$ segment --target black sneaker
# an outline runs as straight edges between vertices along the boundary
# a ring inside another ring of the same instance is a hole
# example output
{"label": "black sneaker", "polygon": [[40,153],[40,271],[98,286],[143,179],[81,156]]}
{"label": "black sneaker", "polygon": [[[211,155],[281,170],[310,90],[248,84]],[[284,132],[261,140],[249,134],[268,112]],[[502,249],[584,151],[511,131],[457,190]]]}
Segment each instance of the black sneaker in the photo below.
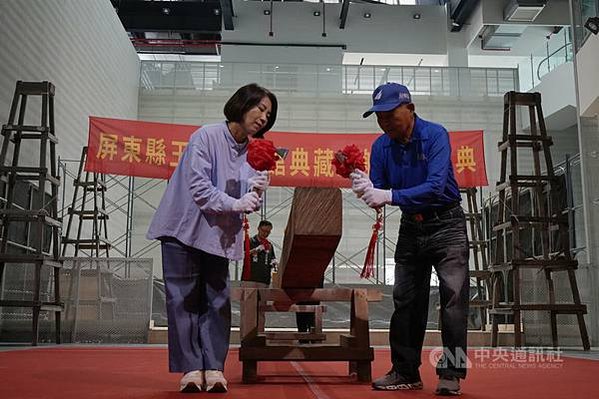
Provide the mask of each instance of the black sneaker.
{"label": "black sneaker", "polygon": [[459,378],[455,377],[447,376],[442,376],[439,380],[435,394],[441,396],[454,396],[461,395],[460,388]]}
{"label": "black sneaker", "polygon": [[403,375],[393,370],[391,370],[384,376],[373,381],[372,384],[373,389],[378,390],[419,390],[423,389],[423,384],[421,380],[419,375],[413,376],[412,377]]}

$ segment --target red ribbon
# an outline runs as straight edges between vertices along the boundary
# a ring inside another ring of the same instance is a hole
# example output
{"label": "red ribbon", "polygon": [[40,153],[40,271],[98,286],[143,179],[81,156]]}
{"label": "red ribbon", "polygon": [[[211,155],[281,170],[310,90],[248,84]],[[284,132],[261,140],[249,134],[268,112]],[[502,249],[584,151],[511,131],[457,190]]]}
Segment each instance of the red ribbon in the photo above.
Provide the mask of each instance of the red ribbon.
{"label": "red ribbon", "polygon": [[[332,165],[335,167],[336,173],[343,177],[348,178],[350,174],[357,169],[362,171],[366,171],[366,166],[364,156],[361,150],[355,145],[348,145],[342,150],[337,151],[332,161]],[[374,273],[374,254],[379,232],[382,226],[383,221],[381,208],[377,208],[376,222],[373,226],[373,232],[368,247],[364,265],[360,277],[363,278],[370,278]]]}
{"label": "red ribbon", "polygon": [[246,281],[251,280],[251,271],[250,248],[249,223],[246,215],[244,214],[243,224],[244,236],[244,258],[242,274],[242,280]]}
{"label": "red ribbon", "polygon": [[363,278],[369,278],[374,275],[374,255],[379,233],[381,229],[383,221],[383,214],[381,208],[376,208],[376,214],[377,212],[376,221],[372,227],[373,232],[372,233],[367,252],[363,268],[360,277]]}
{"label": "red ribbon", "polygon": [[[258,171],[271,170],[275,169],[277,160],[280,158],[276,152],[276,148],[271,140],[259,139],[252,139],[249,143],[248,148],[247,161],[254,170]],[[244,235],[244,260],[242,276],[242,280],[251,280],[250,242],[249,229],[250,229],[249,222],[246,215],[244,215],[243,223]],[[255,190],[260,195],[262,194],[255,189]]]}

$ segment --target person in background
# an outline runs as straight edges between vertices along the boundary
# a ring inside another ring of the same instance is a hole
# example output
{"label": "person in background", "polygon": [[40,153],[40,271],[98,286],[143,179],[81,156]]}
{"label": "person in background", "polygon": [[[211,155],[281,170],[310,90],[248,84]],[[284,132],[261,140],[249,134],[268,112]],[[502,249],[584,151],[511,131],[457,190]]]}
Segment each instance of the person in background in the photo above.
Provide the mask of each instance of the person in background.
{"label": "person in background", "polygon": [[261,220],[258,226],[256,235],[250,239],[250,249],[251,275],[249,280],[242,281],[242,287],[263,288],[268,288],[270,284],[272,271],[276,270],[277,264],[273,245],[267,238],[271,234],[272,228],[272,223],[267,220]]}
{"label": "person in background", "polygon": [[192,135],[169,182],[147,233],[147,238],[161,240],[163,271],[167,303],[169,372],[183,373],[179,388],[183,392],[226,392],[228,388],[223,372],[229,344],[231,318],[229,260],[243,260],[243,235],[242,226],[243,214],[259,210],[262,198],[252,189],[263,192],[268,188],[268,172],[257,172],[246,163],[249,138],[261,138],[275,123],[277,112],[277,99],[271,92],[255,84],[249,84],[238,89],[224,106],[225,121],[203,126]]}
{"label": "person in background", "polygon": [[389,336],[391,350],[392,368],[387,374],[373,382],[373,388],[379,390],[423,389],[419,371],[423,343],[427,322],[431,267],[435,267],[439,280],[443,350],[436,369],[439,380],[436,391],[437,395],[460,395],[460,379],[466,378],[467,320],[469,304],[469,276],[468,272],[469,248],[465,218],[460,202],[461,198],[451,162],[451,151],[448,132],[443,126],[422,119],[416,114],[409,90],[405,86],[395,83],[385,83],[373,91],[373,105],[362,117],[376,113],[378,124],[384,133],[372,144],[370,176],[359,170],[351,174],[353,191],[372,209],[388,205],[399,206],[402,212],[401,223],[395,253],[395,281],[393,290],[394,312],[391,318]]}

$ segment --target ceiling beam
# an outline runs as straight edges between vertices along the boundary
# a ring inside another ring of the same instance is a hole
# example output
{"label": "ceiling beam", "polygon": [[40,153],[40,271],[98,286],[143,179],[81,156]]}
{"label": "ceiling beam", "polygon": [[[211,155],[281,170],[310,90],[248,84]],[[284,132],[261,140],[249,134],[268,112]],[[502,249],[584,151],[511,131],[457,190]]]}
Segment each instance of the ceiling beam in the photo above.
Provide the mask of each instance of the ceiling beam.
{"label": "ceiling beam", "polygon": [[343,0],[340,17],[340,23],[339,28],[344,30],[347,19],[349,8],[350,0]]}
{"label": "ceiling beam", "polygon": [[226,30],[234,30],[233,17],[233,11],[232,0],[220,0],[220,3],[221,7],[224,26],[225,31]]}
{"label": "ceiling beam", "polygon": [[450,16],[452,20],[452,25],[451,32],[457,32],[461,31],[462,26],[467,23],[471,15],[476,8],[480,0],[454,0],[450,2]]}
{"label": "ceiling beam", "polygon": [[219,0],[206,0],[205,2],[185,1],[123,1],[118,4],[118,15],[125,29],[130,32],[138,31],[147,32],[160,32],[164,31],[193,33],[194,32],[220,32],[222,28],[222,20]]}

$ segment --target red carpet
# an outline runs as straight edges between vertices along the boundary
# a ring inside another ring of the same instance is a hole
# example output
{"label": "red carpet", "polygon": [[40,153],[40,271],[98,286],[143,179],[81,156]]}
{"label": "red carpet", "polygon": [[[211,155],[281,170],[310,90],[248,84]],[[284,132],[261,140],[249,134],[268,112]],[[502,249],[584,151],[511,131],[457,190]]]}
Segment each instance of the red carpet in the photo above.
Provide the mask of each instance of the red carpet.
{"label": "red carpet", "polygon": [[[428,361],[429,352],[423,356],[422,376],[425,386],[424,390],[398,393],[372,391],[369,385],[356,384],[346,376],[347,364],[340,362],[321,363],[269,362],[259,364],[259,374],[264,377],[260,384],[241,385],[241,370],[237,350],[231,350],[227,364],[226,375],[230,382],[230,392],[226,394],[180,394],[176,392],[180,375],[167,373],[167,355],[166,348],[54,347],[0,352],[0,399],[58,398],[63,399],[132,398],[219,397],[257,399],[268,398],[310,399],[381,398],[432,398],[436,382],[433,368]],[[509,399],[556,398],[599,398],[599,361],[562,357],[540,361],[520,358],[509,352],[497,352],[489,349],[481,350],[473,349],[469,354],[473,363],[467,379],[462,384],[463,398]],[[373,367],[373,376],[384,374],[389,369],[389,350],[377,350]]]}

